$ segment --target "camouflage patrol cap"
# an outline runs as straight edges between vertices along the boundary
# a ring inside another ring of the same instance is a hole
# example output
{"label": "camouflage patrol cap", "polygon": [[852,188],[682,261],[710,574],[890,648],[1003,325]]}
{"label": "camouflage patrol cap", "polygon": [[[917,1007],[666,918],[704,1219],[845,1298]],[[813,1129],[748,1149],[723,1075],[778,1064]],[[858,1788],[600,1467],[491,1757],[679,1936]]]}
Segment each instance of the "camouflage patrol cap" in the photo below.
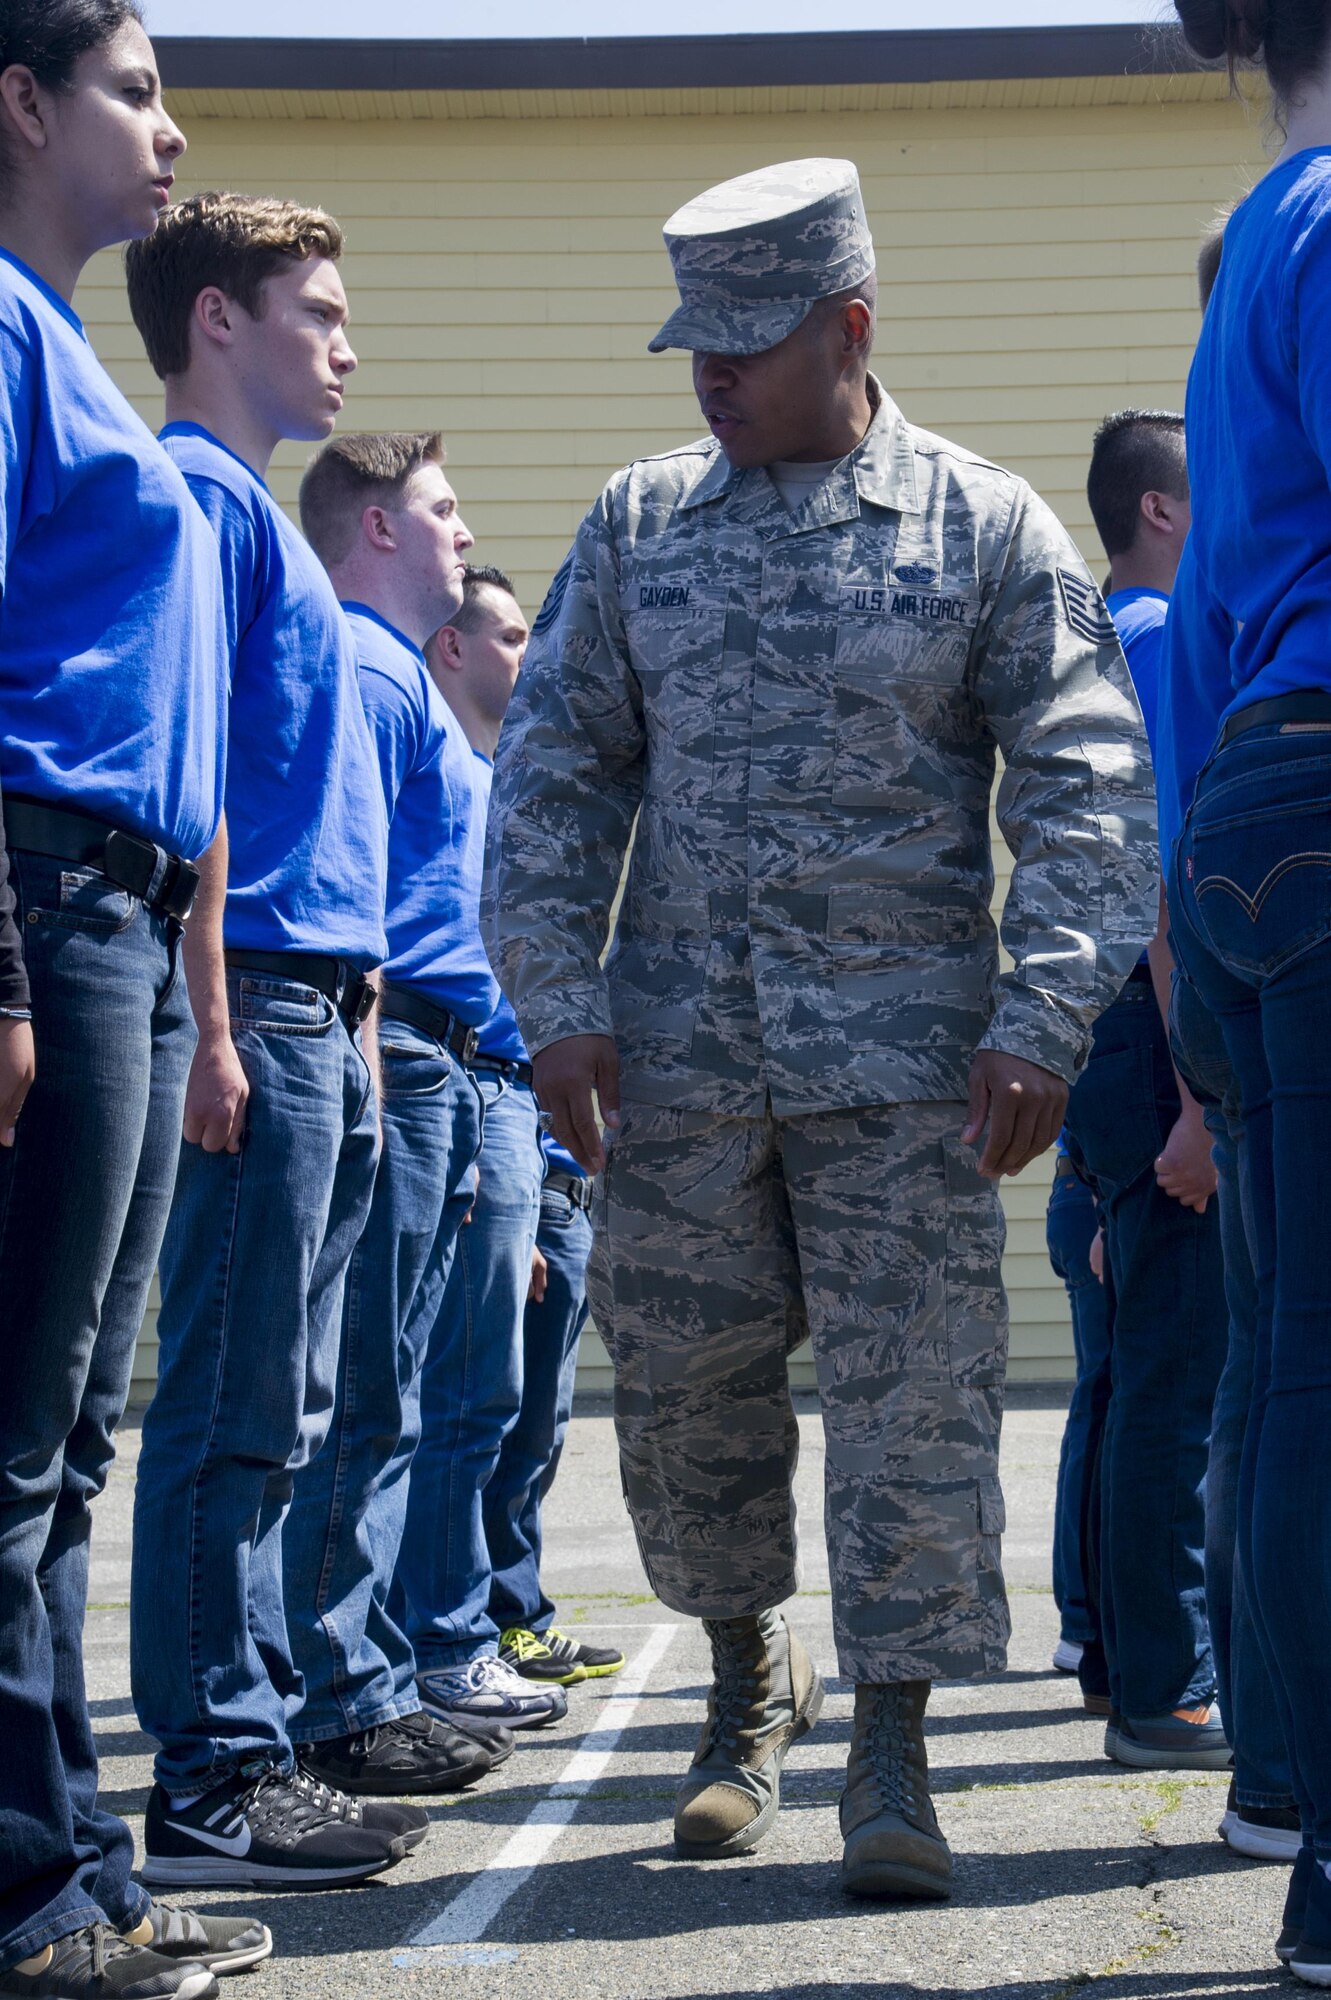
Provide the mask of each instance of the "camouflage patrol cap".
{"label": "camouflage patrol cap", "polygon": [[856,166],[844,159],[812,158],[770,166],[719,184],[684,205],[664,224],[664,235],[682,302],[648,346],[653,353],[672,347],[723,354],[758,354],[790,335],[819,300],[858,284],[876,269]]}

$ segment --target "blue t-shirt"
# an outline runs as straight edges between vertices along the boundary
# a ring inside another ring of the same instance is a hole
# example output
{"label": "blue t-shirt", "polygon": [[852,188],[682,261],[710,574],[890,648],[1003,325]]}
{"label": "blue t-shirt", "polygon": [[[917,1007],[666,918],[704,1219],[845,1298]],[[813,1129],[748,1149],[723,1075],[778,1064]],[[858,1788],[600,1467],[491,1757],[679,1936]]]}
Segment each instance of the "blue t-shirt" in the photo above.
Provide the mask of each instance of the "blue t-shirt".
{"label": "blue t-shirt", "polygon": [[1223,714],[1233,698],[1229,659],[1235,636],[1232,621],[1204,588],[1190,535],[1183,554],[1170,603],[1162,661],[1157,738],[1154,746],[1160,849],[1167,881],[1173,854],[1195,792],[1197,780],[1214,747]]}
{"label": "blue t-shirt", "polygon": [[365,971],[385,957],[384,910],[387,862],[387,824],[378,767],[359,693],[355,646],[326,572],[256,473],[200,426],[171,423],[160,435],[214,529],[220,550],[231,676],[226,802],[230,856],[224,935],[228,948],[336,954]]}
{"label": "blue t-shirt", "polygon": [[501,996],[487,959],[474,951],[485,832],[485,802],[478,803],[475,759],[464,732],[431,679],[419,649],[367,606],[351,602],[344,606],[359,660],[361,696],[376,749],[389,822],[386,979],[415,988],[473,1028],[488,1020]]}
{"label": "blue t-shirt", "polygon": [[[1105,601],[1116,627],[1142,714],[1153,759],[1156,753],[1162,644],[1169,600],[1164,593],[1140,587],[1112,592]],[[1137,963],[1148,966],[1149,956],[1144,951]]]}
{"label": "blue t-shirt", "polygon": [[76,313],[21,262],[0,250],[0,423],[5,457],[0,512],[0,783],[6,791],[84,810],[193,859],[210,845],[218,828],[225,763],[226,648],[217,549],[182,477],[95,358]]}
{"label": "blue t-shirt", "polygon": [[1165,593],[1144,587],[1113,591],[1105,601],[1116,627],[1142,714],[1153,759],[1155,755],[1163,636],[1169,601]]}
{"label": "blue t-shirt", "polygon": [[1191,541],[1204,595],[1230,623],[1228,710],[1295,690],[1331,687],[1331,227],[1331,149],[1302,151],[1269,171],[1226,224],[1224,254],[1191,369],[1186,400],[1187,445],[1193,500]]}
{"label": "blue t-shirt", "polygon": [[542,1129],[540,1136],[547,1175],[552,1171],[560,1171],[571,1174],[580,1179],[587,1179],[585,1170],[554,1138],[547,1130]]}
{"label": "blue t-shirt", "polygon": [[[469,949],[475,961],[490,966],[482,939],[479,919],[484,851],[484,838],[493,774],[493,764],[483,753],[473,750],[476,808],[480,835],[475,873],[468,902],[471,930]],[[527,1053],[511,1004],[495,983],[496,1000],[491,1013],[478,1033],[478,1051],[496,1061],[526,1061]]]}

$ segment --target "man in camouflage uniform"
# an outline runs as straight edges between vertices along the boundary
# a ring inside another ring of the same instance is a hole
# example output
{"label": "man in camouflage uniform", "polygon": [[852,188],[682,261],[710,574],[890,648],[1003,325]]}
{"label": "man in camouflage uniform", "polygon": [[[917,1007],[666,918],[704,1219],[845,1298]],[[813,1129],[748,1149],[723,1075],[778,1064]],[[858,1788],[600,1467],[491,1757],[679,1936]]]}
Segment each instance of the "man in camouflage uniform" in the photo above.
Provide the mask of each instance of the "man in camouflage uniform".
{"label": "man in camouflage uniform", "polygon": [[[705,1620],[716,1668],[703,1736],[676,1806],[676,1847],[690,1856],[743,1852],[772,1824],[786,1749],[816,1719],[822,1686],[776,1606],[797,1589],[787,1353],[812,1334],[827,1444],[826,1518],[840,1671],[856,1684],[855,1730],[842,1816],[845,1886],[861,1894],[947,1895],[951,1864],[929,1798],[922,1720],[931,1679],[1000,1671],[1010,1630],[998,1550],[1003,1517],[996,1463],[1007,1339],[997,1183],[1053,1141],[1096,1014],[1116,995],[1155,924],[1154,801],[1143,727],[1112,625],[1083,562],[1051,513],[1019,479],[907,424],[869,370],[875,266],[855,169],[846,161],[800,161],[727,182],[682,209],[665,228],[682,304],[650,346],[692,350],[695,386],[713,437],[618,472],[588,515],[540,613],[498,759],[491,823],[491,913],[499,971],[536,1059],[536,1087],[560,1140],[600,1176],[592,1307],[613,1356],[624,1485],[649,1580],[665,1604]],[[1016,862],[1002,932],[1015,968],[999,976],[987,814],[998,751],[1006,764],[996,810]],[[631,842],[624,906],[603,971],[610,908]],[[596,1137],[594,1090],[610,1144]]]}

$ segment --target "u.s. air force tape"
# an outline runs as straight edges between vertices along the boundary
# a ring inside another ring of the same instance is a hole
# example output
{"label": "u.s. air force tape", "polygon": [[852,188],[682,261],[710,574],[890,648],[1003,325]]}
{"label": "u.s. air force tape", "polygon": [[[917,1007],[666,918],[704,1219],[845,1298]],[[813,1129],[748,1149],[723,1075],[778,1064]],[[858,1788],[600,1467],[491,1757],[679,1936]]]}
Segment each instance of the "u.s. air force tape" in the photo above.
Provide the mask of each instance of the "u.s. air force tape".
{"label": "u.s. air force tape", "polygon": [[1099,591],[1091,579],[1075,572],[1060,568],[1057,572],[1058,585],[1067,622],[1074,631],[1094,644],[1100,645],[1112,642],[1117,637],[1116,628]]}
{"label": "u.s. air force tape", "polygon": [[571,549],[553,579],[531,629],[533,636],[541,636],[552,626],[558,616],[565,596],[573,565],[574,553]]}

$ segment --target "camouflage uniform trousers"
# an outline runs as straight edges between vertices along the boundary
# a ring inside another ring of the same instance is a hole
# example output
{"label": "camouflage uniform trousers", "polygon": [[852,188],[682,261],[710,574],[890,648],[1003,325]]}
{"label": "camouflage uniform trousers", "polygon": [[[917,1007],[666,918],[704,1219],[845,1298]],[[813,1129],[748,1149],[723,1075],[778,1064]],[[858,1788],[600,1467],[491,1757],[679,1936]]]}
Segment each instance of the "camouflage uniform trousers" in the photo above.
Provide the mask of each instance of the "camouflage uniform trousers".
{"label": "camouflage uniform trousers", "polygon": [[799,1586],[792,1480],[798,1446],[786,1357],[811,1334],[826,1442],[825,1512],[839,1671],[855,1683],[989,1674],[1004,1668],[1010,1624],[1000,1562],[1003,1502],[996,1468],[1008,1334],[1000,1269],[1004,1229],[996,1188],[978,1174],[975,1151],[960,1141],[965,1105],[931,1101],[784,1118],[734,1118],[628,1103],[597,1192],[596,1241],[589,1280],[593,1312],[614,1361],[616,1422],[625,1495],[650,1583],[665,1605],[700,1618],[753,1614],[787,1599]]}

